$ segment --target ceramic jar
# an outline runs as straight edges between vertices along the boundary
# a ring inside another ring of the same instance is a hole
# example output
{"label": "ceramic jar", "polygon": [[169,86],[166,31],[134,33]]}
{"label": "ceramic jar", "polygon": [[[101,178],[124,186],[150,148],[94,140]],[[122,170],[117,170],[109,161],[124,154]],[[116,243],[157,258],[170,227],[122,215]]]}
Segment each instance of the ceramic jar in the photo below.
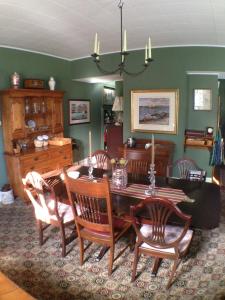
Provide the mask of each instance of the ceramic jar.
{"label": "ceramic jar", "polygon": [[19,88],[20,84],[20,75],[16,72],[14,72],[11,76],[11,84],[12,88],[17,89]]}
{"label": "ceramic jar", "polygon": [[49,81],[48,82],[50,90],[53,90],[51,91],[55,90],[55,86],[56,82],[55,83],[54,77],[50,77]]}

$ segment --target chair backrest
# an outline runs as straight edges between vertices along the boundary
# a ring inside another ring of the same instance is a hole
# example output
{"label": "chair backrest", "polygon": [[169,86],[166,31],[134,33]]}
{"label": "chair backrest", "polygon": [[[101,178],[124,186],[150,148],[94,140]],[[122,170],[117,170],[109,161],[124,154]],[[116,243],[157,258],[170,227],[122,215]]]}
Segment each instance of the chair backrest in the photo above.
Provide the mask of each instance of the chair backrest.
{"label": "chair backrest", "polygon": [[109,169],[110,167],[110,158],[107,152],[103,150],[99,150],[95,151],[92,155],[92,156],[96,162],[96,167],[98,168],[105,169]]}
{"label": "chair backrest", "polygon": [[[154,247],[159,248],[168,248],[172,247],[177,248],[179,243],[182,239],[186,233],[189,227],[191,219],[191,216],[186,215],[180,211],[180,209],[169,200],[164,197],[148,197],[139,204],[139,205],[131,207],[131,214],[133,225],[137,235],[138,239],[138,244],[144,242]],[[180,229],[179,232],[174,235],[176,237],[168,239],[168,229],[170,228],[169,223],[173,214],[179,220],[183,223],[182,227],[176,227]]]}
{"label": "chair backrest", "polygon": [[144,149],[137,149],[137,151],[132,152],[128,151],[127,147],[125,147],[124,150],[124,158],[128,160],[127,168],[127,172],[133,177],[137,177],[139,175],[147,175],[149,170],[150,161],[150,157],[149,152]]}
{"label": "chair backrest", "polygon": [[[190,173],[192,171],[204,171],[198,167],[194,160],[187,158],[183,158],[174,162],[172,166],[170,166],[170,169],[167,175],[172,177],[172,173],[179,177],[180,178],[185,179],[189,179]],[[202,177],[204,173],[205,172],[202,172]],[[199,179],[202,180],[202,178]]]}
{"label": "chair backrest", "polygon": [[72,207],[75,220],[77,228],[79,234],[80,229],[85,228],[90,230],[94,230],[100,232],[111,233],[113,237],[112,210],[112,203],[111,199],[109,182],[107,178],[103,178],[98,182],[82,180],[83,179],[74,179],[70,177],[65,173],[65,181],[70,203]]}
{"label": "chair backrest", "polygon": [[134,177],[137,173],[138,175],[140,174],[145,175],[147,176],[149,169],[149,161],[145,160],[129,160],[127,166],[127,172],[133,175]]}
{"label": "chair backrest", "polygon": [[59,220],[60,218],[58,212],[57,198],[53,189],[42,177],[38,172],[33,171],[28,173],[27,174],[25,178],[23,178],[24,189],[34,207],[35,213],[36,218],[45,221],[49,223],[52,215],[56,216]]}

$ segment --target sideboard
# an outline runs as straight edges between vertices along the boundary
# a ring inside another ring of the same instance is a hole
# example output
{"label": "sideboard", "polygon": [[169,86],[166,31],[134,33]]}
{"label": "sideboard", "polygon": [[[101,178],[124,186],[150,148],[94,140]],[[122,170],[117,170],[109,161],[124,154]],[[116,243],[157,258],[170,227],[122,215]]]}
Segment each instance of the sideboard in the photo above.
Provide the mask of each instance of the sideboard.
{"label": "sideboard", "polygon": [[[172,141],[158,140],[156,138],[155,143],[155,165],[156,175],[159,176],[166,176],[167,168],[167,166],[171,164],[173,159],[173,154],[175,145]],[[120,157],[123,157],[129,160],[136,160],[147,161],[147,168],[149,171],[149,166],[151,162],[151,159],[152,151],[150,146],[148,149],[145,149],[145,145],[149,143],[151,143],[151,139],[136,139],[136,143],[135,147],[129,148],[126,142],[123,146],[124,147],[119,147],[119,153]],[[129,170],[129,166],[128,164],[128,168]],[[146,173],[147,175],[147,171],[146,169]]]}

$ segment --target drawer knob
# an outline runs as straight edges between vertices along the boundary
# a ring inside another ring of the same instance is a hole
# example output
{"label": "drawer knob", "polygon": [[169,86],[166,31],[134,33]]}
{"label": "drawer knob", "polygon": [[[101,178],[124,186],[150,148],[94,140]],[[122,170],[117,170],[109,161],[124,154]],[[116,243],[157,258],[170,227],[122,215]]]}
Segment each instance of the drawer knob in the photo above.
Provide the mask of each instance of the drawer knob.
{"label": "drawer knob", "polygon": [[38,161],[40,159],[38,157],[34,157],[34,161]]}

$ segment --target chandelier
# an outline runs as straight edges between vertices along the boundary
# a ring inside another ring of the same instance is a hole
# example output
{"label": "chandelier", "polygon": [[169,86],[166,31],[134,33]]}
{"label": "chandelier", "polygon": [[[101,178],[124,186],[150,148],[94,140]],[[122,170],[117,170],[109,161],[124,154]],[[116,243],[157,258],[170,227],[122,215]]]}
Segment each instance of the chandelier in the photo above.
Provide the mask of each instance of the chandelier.
{"label": "chandelier", "polygon": [[129,54],[127,50],[127,36],[126,31],[125,29],[123,34],[123,17],[122,12],[124,3],[120,0],[118,7],[120,10],[120,61],[117,67],[113,70],[108,70],[104,69],[101,65],[100,56],[100,41],[98,40],[98,36],[97,32],[95,35],[94,46],[94,53],[90,56],[92,56],[95,63],[100,72],[104,74],[112,74],[119,73],[121,76],[124,72],[125,73],[129,75],[134,76],[138,75],[144,72],[153,60],[151,56],[151,40],[149,36],[148,42],[145,47],[145,52],[144,63],[141,70],[140,70],[136,72],[129,72],[126,68],[126,59]]}

